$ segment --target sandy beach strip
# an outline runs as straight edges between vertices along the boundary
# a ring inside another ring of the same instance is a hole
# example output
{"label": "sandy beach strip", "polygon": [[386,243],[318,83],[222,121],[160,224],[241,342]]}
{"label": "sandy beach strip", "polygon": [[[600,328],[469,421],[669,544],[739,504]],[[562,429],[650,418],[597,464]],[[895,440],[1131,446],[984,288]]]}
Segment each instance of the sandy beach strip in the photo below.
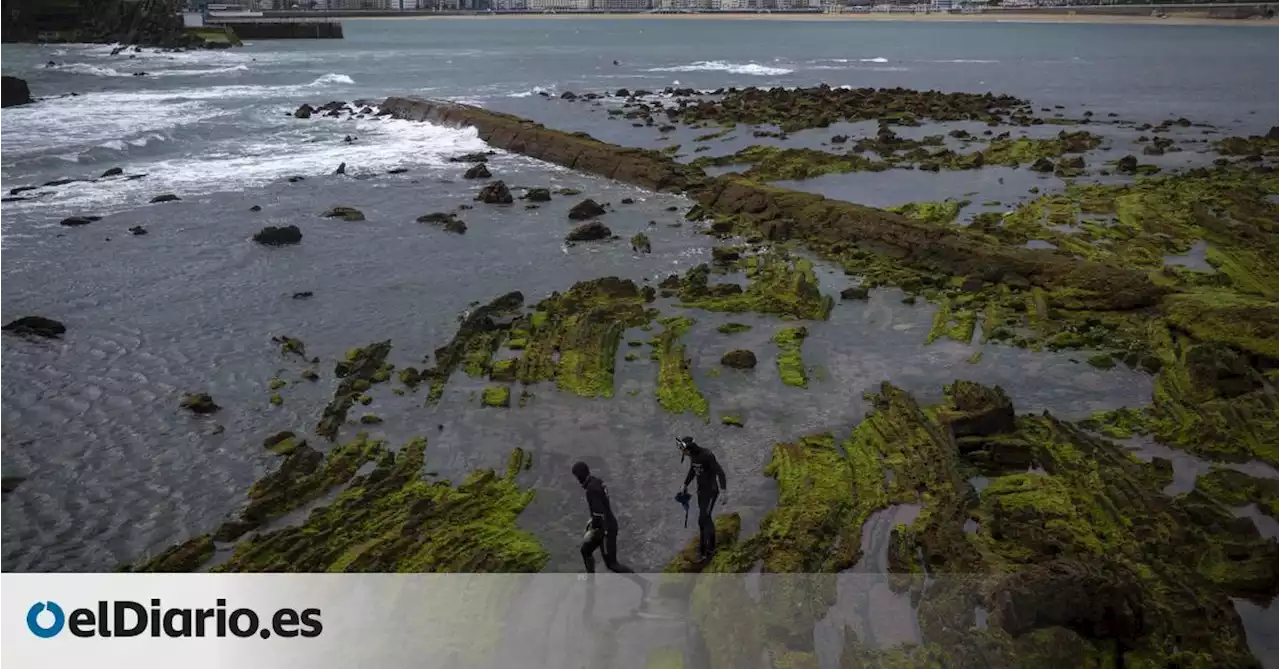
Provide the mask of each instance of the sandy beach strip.
{"label": "sandy beach strip", "polygon": [[1224,19],[1210,18],[1201,14],[1172,14],[1163,18],[1135,15],[1083,14],[1053,14],[1029,12],[1011,12],[962,14],[889,12],[877,13],[801,14],[695,13],[687,14],[671,13],[528,13],[428,15],[418,14],[399,16],[341,16],[346,19],[404,20],[649,20],[822,22],[833,21],[891,22],[988,23],[1058,23],[1167,25],[1187,26],[1192,25],[1275,27],[1280,24],[1276,19]]}

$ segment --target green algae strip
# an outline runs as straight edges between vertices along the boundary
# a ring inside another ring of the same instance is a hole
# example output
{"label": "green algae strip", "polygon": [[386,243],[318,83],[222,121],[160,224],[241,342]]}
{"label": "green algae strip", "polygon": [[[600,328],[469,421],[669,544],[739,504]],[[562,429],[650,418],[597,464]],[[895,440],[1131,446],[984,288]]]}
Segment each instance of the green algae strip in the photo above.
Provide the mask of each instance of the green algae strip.
{"label": "green algae strip", "polygon": [[[514,477],[529,466],[526,452],[514,453],[505,476],[489,470],[475,471],[455,486],[445,482],[429,482],[421,477],[426,440],[419,437],[393,453],[379,442],[364,442],[366,446],[377,445],[370,453],[376,464],[369,476],[355,476],[349,460],[338,470],[332,456],[317,471],[325,486],[311,479],[301,482],[266,484],[259,482],[250,493],[251,500],[265,488],[277,492],[289,510],[298,508],[340,480],[350,484],[332,503],[314,510],[300,526],[284,528],[240,540],[229,560],[213,570],[220,572],[535,572],[544,567],[549,557],[536,538],[516,525],[516,517],[531,502],[534,492],[518,487]],[[152,560],[136,567],[136,571],[195,571],[213,554],[209,534],[182,543]],[[279,471],[287,470],[290,454]]]}
{"label": "green algae strip", "polygon": [[903,215],[918,221],[938,225],[948,225],[954,223],[958,217],[962,208],[971,203],[966,200],[960,201],[926,202],[915,202],[885,209]]}
{"label": "green algae strip", "polygon": [[678,316],[659,320],[664,329],[655,339],[652,357],[660,362],[657,382],[656,395],[660,405],[672,414],[690,412],[706,418],[710,415],[707,401],[697,387],[692,376],[691,361],[686,355],[685,347],[679,340],[695,322],[688,317]]}
{"label": "green algae strip", "polygon": [[801,347],[804,340],[808,335],[807,329],[803,327],[780,328],[771,339],[779,348],[776,360],[777,367],[781,379],[784,384],[791,386],[805,388],[809,383],[801,353]]}
{"label": "green algae strip", "polygon": [[709,284],[710,267],[704,264],[689,270],[684,277],[673,282],[670,278],[661,285],[666,290],[676,290],[683,306],[711,311],[736,313],[749,312],[779,315],[795,319],[828,320],[835,299],[821,293],[812,262],[806,259],[796,259],[781,251],[772,251],[766,254],[746,258],[741,261],[750,283],[745,291],[736,284]]}
{"label": "green algae strip", "polygon": [[[335,364],[335,375],[341,379],[330,403],[324,408],[321,418],[315,429],[317,434],[331,441],[336,440],[338,432],[350,409],[357,402],[362,391],[369,388],[375,377],[384,379],[387,368],[386,358],[390,351],[390,341],[382,341],[360,348],[355,348],[348,351],[343,360]],[[277,395],[273,397],[273,404],[282,404],[282,399]]]}

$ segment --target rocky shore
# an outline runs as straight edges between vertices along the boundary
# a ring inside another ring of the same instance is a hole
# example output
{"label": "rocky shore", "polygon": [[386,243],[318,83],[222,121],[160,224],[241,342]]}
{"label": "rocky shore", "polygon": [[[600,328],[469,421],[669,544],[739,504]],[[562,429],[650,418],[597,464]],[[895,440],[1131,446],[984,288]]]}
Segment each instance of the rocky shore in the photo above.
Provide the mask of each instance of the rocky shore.
{"label": "rocky shore", "polygon": [[[721,550],[708,565],[691,561],[691,548],[670,557],[667,572],[833,574],[864,564],[863,529],[874,515],[908,505],[919,513],[891,531],[887,570],[893,590],[917,601],[921,643],[889,650],[849,642],[844,654],[867,666],[1255,666],[1233,598],[1266,604],[1277,590],[1276,544],[1236,511],[1248,505],[1275,520],[1275,484],[1230,468],[1245,460],[1277,465],[1276,365],[1276,132],[1218,139],[1201,147],[1217,156],[1211,166],[1142,172],[1138,159],[1089,164],[1105,121],[1063,118],[1008,96],[818,87],[813,89],[654,93],[623,91],[574,97],[620,101],[615,116],[643,125],[688,125],[704,130],[703,143],[729,132],[819,132],[837,122],[875,121],[874,134],[828,137],[820,150],[755,146],[722,158],[681,162],[668,153],[624,147],[493,111],[451,102],[393,97],[378,105],[331,103],[295,115],[301,124],[319,110],[473,127],[491,147],[691,200],[682,218],[718,242],[709,262],[649,285],[614,276],[582,281],[548,296],[510,292],[474,306],[420,368],[388,363],[392,341],[370,341],[332,362],[333,397],[313,425],[265,438],[281,464],[250,488],[243,508],[216,528],[126,569],[141,571],[540,571],[549,553],[517,520],[536,493],[520,480],[538,454],[515,447],[504,473],[484,468],[453,484],[422,473],[426,436],[396,449],[358,430],[382,420],[373,413],[352,416],[378,391],[436,404],[466,377],[485,386],[474,401],[485,412],[520,411],[539,389],[606,401],[614,396],[619,365],[649,365],[661,410],[750,432],[752,417],[722,412],[697,379],[685,340],[697,318],[748,313],[775,323],[755,350],[730,343],[753,325],[722,323],[724,374],[762,365],[794,393],[812,392],[814,370],[804,362],[810,327],[890,286],[937,307],[926,341],[982,342],[1032,350],[1076,350],[1094,367],[1128,366],[1155,379],[1150,403],[1071,422],[1049,414],[1018,414],[1018,400],[998,387],[958,379],[927,403],[888,380],[865,398],[872,412],[850,431],[798,435],[774,446],[761,474],[777,481],[778,503],[754,531],[744,531],[736,514],[721,517]],[[1108,182],[1073,181],[1002,213],[978,213],[966,227],[955,222],[969,202],[918,202],[889,211],[794,190],[769,182],[864,170],[978,170],[994,164],[1067,179],[1107,171]],[[693,586],[689,615],[721,641],[709,650],[717,666],[746,666],[747,658],[788,658],[773,666],[815,666],[812,628],[834,596],[834,579],[806,579],[802,607],[753,607],[750,621],[723,607],[746,593],[699,591],[730,585],[711,580]],[[480,154],[458,159],[480,195],[457,208],[531,206],[553,199],[548,188],[506,186]],[[1137,434],[1218,463],[1185,493],[1166,495],[1173,465],[1159,457],[1143,463],[1118,441]],[[893,128],[953,119],[981,123],[993,133],[906,140]],[[291,336],[281,339],[284,375],[312,381],[331,375]],[[614,208],[577,195],[566,225],[606,225]],[[1212,273],[1167,265],[1163,258],[1205,243]],[[842,308],[817,278],[815,259],[845,271]],[[1163,138],[1185,118],[1131,130],[1160,138],[1159,151],[1178,151],[1188,141]],[[466,231],[456,212],[437,212],[418,220],[455,233]],[[1067,125],[1044,139],[1013,138],[1004,128]],[[335,225],[361,225],[362,217],[334,209]],[[765,592],[763,601],[796,602],[795,592]],[[652,250],[642,232],[630,239],[634,254]],[[712,176],[705,168],[722,164],[742,171]],[[607,230],[590,243],[623,244]]]}

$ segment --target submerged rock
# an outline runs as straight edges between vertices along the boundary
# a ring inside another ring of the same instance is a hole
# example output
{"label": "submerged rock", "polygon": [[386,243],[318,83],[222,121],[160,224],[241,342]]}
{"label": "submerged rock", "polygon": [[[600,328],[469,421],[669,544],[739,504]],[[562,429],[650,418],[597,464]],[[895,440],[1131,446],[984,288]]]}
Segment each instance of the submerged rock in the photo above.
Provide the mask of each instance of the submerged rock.
{"label": "submerged rock", "polygon": [[551,191],[547,188],[529,188],[526,192],[523,198],[532,202],[547,202],[551,200]]}
{"label": "submerged rock", "polygon": [[135,236],[148,234],[148,231],[144,227],[140,226],[134,226],[129,228],[129,232]]}
{"label": "submerged rock", "polygon": [[113,167],[103,172],[100,178],[106,178],[123,175],[123,169],[119,167]]}
{"label": "submerged rock", "polygon": [[173,194],[164,194],[153,197],[150,201],[150,203],[162,203],[166,202],[179,201],[181,198]]}
{"label": "submerged rock", "polygon": [[0,478],[0,493],[7,494],[15,490],[26,480],[25,477],[17,476],[5,476]]}
{"label": "submerged rock", "polygon": [[185,395],[180,404],[181,407],[197,414],[210,414],[218,411],[222,408],[217,405],[209,394],[205,393],[190,393]]}
{"label": "submerged rock", "polygon": [[74,227],[83,226],[101,219],[99,216],[73,216],[62,220],[59,225],[70,227]]}
{"label": "submerged rock", "polygon": [[322,214],[323,217],[330,218],[340,218],[345,221],[352,222],[366,221],[364,214],[359,210],[352,207],[344,206],[335,206]]}
{"label": "submerged rock", "polygon": [[253,241],[264,245],[275,246],[294,244],[301,242],[302,234],[299,227],[294,225],[280,227],[272,226],[266,226],[253,236]]}
{"label": "submerged rock", "polygon": [[481,163],[477,163],[468,169],[466,171],[463,176],[467,179],[487,179],[493,176],[482,161]]}
{"label": "submerged rock", "polygon": [[566,241],[574,242],[606,239],[612,236],[612,231],[602,223],[593,221],[575,227],[566,237]]}
{"label": "submerged rock", "polygon": [[486,163],[490,155],[495,155],[496,152],[491,151],[489,152],[479,152],[463,154],[449,158],[449,162],[462,163]]}
{"label": "submerged rock", "polygon": [[1052,161],[1047,158],[1042,157],[1034,161],[1030,167],[1031,171],[1042,172],[1054,172],[1055,167]]}
{"label": "submerged rock", "polygon": [[509,204],[513,203],[514,199],[509,189],[503,181],[496,181],[483,187],[475,198],[475,200],[490,204]]}
{"label": "submerged rock", "polygon": [[446,231],[458,234],[464,234],[467,229],[467,225],[452,212],[436,212],[421,216],[416,219],[418,223],[427,223],[441,227]]}
{"label": "submerged rock", "polygon": [[606,210],[592,199],[586,199],[572,207],[567,216],[572,220],[585,220],[605,214]]}
{"label": "submerged rock", "polygon": [[757,359],[753,351],[742,349],[726,352],[721,359],[721,365],[734,368],[743,369],[750,369],[755,367],[757,363]]}
{"label": "submerged rock", "polygon": [[55,320],[39,316],[26,316],[17,319],[3,326],[2,330],[16,334],[52,338],[60,337],[67,330],[64,324]]}
{"label": "submerged rock", "polygon": [[868,288],[863,286],[845,288],[840,294],[842,300],[864,300],[868,298],[869,294]]}

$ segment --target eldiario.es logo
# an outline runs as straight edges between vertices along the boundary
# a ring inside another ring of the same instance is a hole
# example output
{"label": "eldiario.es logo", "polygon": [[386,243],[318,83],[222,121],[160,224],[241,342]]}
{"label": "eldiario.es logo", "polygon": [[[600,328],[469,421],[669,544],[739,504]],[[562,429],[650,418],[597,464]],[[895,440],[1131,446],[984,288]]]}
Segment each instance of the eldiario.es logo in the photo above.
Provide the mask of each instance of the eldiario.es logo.
{"label": "eldiario.es logo", "polygon": [[256,636],[266,639],[272,636],[313,638],[319,636],[323,629],[318,608],[308,608],[300,611],[290,608],[279,609],[270,616],[269,625],[263,626],[257,612],[243,608],[227,611],[225,599],[219,598],[214,608],[163,608],[159,599],[151,599],[149,608],[138,602],[125,600],[98,601],[95,608],[76,608],[67,613],[55,601],[37,602],[28,609],[26,621],[31,633],[40,638],[51,638],[60,634],[65,627],[75,637],[138,637],[148,633],[152,637],[184,638],[223,637],[229,636],[244,638]]}

